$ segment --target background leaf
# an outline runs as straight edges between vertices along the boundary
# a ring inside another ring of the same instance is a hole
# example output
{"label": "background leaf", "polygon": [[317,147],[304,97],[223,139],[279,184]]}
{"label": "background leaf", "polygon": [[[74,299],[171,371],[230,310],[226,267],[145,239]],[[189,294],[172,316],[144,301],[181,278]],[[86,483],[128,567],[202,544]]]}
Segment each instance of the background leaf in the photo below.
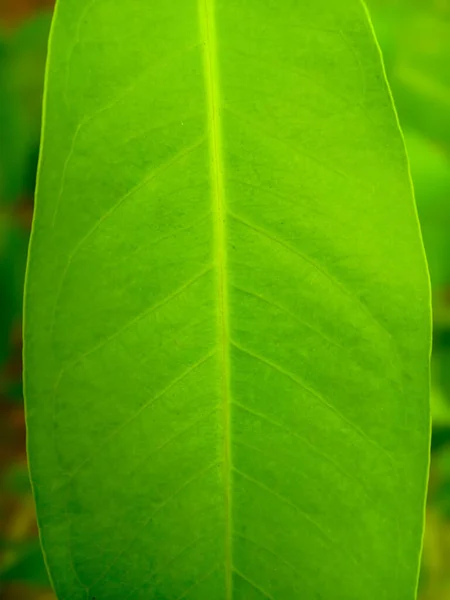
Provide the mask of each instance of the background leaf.
{"label": "background leaf", "polygon": [[15,549],[16,555],[14,561],[6,568],[0,571],[0,584],[21,581],[19,582],[32,584],[33,586],[48,587],[49,583],[47,572],[43,559],[39,540],[35,540],[33,543],[23,544],[19,549]]}
{"label": "background leaf", "polygon": [[402,123],[405,127],[413,127],[430,138],[445,144],[449,149],[450,141],[450,71],[448,67],[450,58],[450,13],[447,2],[415,2],[400,0],[401,1],[384,3],[370,2],[376,30],[379,34],[385,57],[389,79]]}
{"label": "background leaf", "polygon": [[426,249],[432,284],[437,288],[450,283],[450,238],[448,234],[450,225],[448,210],[450,199],[450,164],[444,150],[415,131],[406,130],[405,137],[409,157],[422,233]]}
{"label": "background leaf", "polygon": [[16,97],[13,89],[9,67],[10,55],[10,49],[6,35],[0,29],[0,127],[2,134],[2,142],[0,146],[0,206],[8,205],[15,199],[20,192],[20,188],[23,177],[22,166],[22,160],[24,149],[24,135],[23,124],[20,118],[20,111],[16,103]]}

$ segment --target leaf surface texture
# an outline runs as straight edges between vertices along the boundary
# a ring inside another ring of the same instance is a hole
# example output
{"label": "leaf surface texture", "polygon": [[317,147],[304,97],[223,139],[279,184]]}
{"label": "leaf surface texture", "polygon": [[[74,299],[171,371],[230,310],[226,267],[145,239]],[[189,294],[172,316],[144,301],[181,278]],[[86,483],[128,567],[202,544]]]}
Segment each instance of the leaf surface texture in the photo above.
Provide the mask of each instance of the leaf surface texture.
{"label": "leaf surface texture", "polygon": [[52,31],[46,90],[44,135],[26,291],[25,350],[29,458],[44,551],[58,597],[75,600],[383,600],[414,599],[421,541],[429,443],[428,374],[430,331],[428,279],[403,144],[370,25],[361,2],[265,0],[130,0],[126,2],[59,0]]}

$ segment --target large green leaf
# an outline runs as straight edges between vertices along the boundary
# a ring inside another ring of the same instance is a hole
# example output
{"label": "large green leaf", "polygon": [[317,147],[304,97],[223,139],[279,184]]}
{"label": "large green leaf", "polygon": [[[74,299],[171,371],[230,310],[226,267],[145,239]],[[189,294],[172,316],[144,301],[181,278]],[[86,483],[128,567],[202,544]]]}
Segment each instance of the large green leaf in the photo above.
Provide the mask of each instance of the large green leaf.
{"label": "large green leaf", "polygon": [[59,0],[50,45],[43,146],[26,294],[25,342],[28,449],[43,546],[56,591],[62,600],[251,600],[268,597],[273,600],[412,600],[416,590],[428,461],[430,316],[428,279],[403,144],[369,23],[360,0],[178,0],[136,0],[123,2]]}

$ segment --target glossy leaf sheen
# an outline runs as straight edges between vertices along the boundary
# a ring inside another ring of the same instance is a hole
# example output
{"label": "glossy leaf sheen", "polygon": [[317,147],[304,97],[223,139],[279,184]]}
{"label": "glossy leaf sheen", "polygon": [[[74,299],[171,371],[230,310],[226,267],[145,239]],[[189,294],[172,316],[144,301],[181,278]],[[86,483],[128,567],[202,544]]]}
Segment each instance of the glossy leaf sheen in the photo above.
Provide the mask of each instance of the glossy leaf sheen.
{"label": "glossy leaf sheen", "polygon": [[43,146],[26,296],[25,357],[29,456],[44,551],[60,600],[262,600],[399,600],[414,599],[420,550],[429,442],[428,387],[430,328],[428,280],[404,149],[370,25],[360,1],[298,0],[131,0],[124,2],[59,0],[50,47]]}

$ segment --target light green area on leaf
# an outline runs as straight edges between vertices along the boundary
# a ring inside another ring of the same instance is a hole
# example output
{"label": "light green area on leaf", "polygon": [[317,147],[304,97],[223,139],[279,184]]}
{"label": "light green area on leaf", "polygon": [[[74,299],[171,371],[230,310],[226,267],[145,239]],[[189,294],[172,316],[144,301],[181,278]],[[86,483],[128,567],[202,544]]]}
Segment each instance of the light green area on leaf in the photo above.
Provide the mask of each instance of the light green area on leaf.
{"label": "light green area on leaf", "polygon": [[403,144],[370,26],[360,1],[314,0],[163,0],[122,2],[59,0],[51,40],[42,155],[26,292],[25,375],[29,459],[44,552],[60,600],[261,600],[414,600],[416,590],[428,463],[430,315],[428,279]]}

